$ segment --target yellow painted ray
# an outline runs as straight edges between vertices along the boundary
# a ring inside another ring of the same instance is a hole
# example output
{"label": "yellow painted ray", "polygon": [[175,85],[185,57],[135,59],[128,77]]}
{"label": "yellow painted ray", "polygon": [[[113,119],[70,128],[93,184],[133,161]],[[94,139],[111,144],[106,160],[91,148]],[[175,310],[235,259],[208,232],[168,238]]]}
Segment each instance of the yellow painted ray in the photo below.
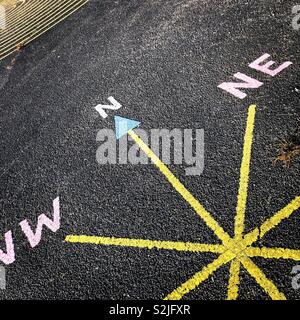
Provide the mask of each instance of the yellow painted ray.
{"label": "yellow painted ray", "polygon": [[256,105],[250,105],[248,112],[248,116],[246,130],[244,139],[244,143],[243,154],[240,172],[240,179],[238,197],[236,212],[235,223],[235,239],[237,240],[241,239],[244,231],[245,214],[247,201],[248,190],[249,176],[251,157],[251,150],[252,146],[254,125],[256,109]]}
{"label": "yellow painted ray", "polygon": [[179,300],[185,295],[196,288],[203,282],[212,274],[222,266],[229,262],[230,261],[235,258],[235,254],[228,250],[211,263],[204,267],[201,271],[197,273],[191,278],[182,284],[176,289],[174,291],[164,298],[164,300]]}
{"label": "yellow painted ray", "polygon": [[300,261],[300,250],[296,250],[284,248],[270,248],[264,247],[260,248],[254,247],[250,247],[245,250],[246,255],[250,257],[262,257],[268,259],[289,259],[297,261]]}
{"label": "yellow painted ray", "polygon": [[155,240],[133,239],[126,238],[104,237],[93,236],[79,235],[68,235],[65,239],[66,242],[87,244],[108,245],[112,246],[129,247],[143,248],[150,249],[156,249],[175,250],[180,251],[201,252],[222,253],[226,251],[226,247],[222,245],[214,244],[205,244],[186,242],[163,241]]}
{"label": "yellow painted ray", "polygon": [[268,279],[261,269],[248,257],[247,256],[243,256],[239,258],[241,262],[245,268],[249,273],[264,290],[273,300],[286,300],[286,298],[284,294],[280,292],[276,286],[272,281]]}
{"label": "yellow painted ray", "polygon": [[231,263],[230,268],[230,274],[228,286],[228,293],[227,300],[236,300],[238,296],[239,284],[240,280],[239,279],[240,266],[240,262],[238,259],[234,259]]}
{"label": "yellow painted ray", "polygon": [[200,203],[186,188],[173,174],[168,168],[146,144],[142,141],[140,137],[131,130],[127,132],[131,137],[137,144],[141,148],[157,167],[160,171],[167,179],[177,192],[185,199],[204,221],[206,224],[225,245],[231,240],[229,236],[218,223],[211,215]]}
{"label": "yellow painted ray", "polygon": [[[248,113],[246,129],[244,139],[244,145],[243,150],[242,161],[240,171],[240,175],[238,197],[236,210],[235,225],[234,233],[235,235],[235,241],[240,242],[242,241],[242,237],[244,230],[245,216],[247,200],[248,192],[249,177],[251,158],[251,152],[253,140],[253,135],[255,120],[256,106],[252,104],[249,108]],[[231,262],[230,270],[230,274],[228,286],[228,300],[233,300],[237,299],[238,295],[239,280],[240,266],[240,262],[236,259]]]}
{"label": "yellow painted ray", "polygon": [[252,244],[259,239],[263,238],[264,235],[268,232],[273,229],[284,220],[290,217],[294,212],[300,208],[300,196],[298,196],[293,200],[286,206],[273,215],[273,216],[265,221],[261,226],[256,228],[247,234],[244,238],[252,238],[252,240],[247,244],[251,245]]}
{"label": "yellow painted ray", "polygon": [[244,141],[243,155],[240,173],[240,181],[234,229],[234,238],[230,237],[213,217],[160,160],[146,144],[131,130],[127,132],[139,146],[147,155],[171,184],[176,191],[185,199],[204,221],[208,227],[212,230],[222,242],[222,245],[216,244],[207,244],[152,240],[119,238],[100,237],[92,236],[77,236],[71,235],[66,237],[66,242],[81,243],[89,243],[93,244],[152,249],[159,249],[196,252],[211,252],[221,255],[213,261],[195,274],[167,296],[165,300],[178,300],[196,288],[212,274],[222,266],[230,262],[230,274],[228,286],[228,299],[236,299],[238,296],[239,285],[240,279],[239,275],[241,266],[242,265],[271,298],[277,300],[282,300],[286,299],[283,293],[280,292],[276,286],[249,257],[260,257],[270,259],[291,259],[300,261],[300,250],[296,250],[281,248],[264,248],[250,247],[254,242],[261,238],[268,232],[274,228],[282,221],[287,218],[300,207],[300,197],[297,197],[286,206],[264,222],[261,226],[244,235],[245,216],[247,200],[252,145],[256,106],[252,104],[249,108]]}

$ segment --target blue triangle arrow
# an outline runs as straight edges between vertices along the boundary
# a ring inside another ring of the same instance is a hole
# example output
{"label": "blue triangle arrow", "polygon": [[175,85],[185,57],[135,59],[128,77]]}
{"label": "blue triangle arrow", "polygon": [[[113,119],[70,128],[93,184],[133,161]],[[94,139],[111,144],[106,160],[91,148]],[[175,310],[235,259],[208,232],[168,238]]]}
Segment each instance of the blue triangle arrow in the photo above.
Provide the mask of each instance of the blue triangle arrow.
{"label": "blue triangle arrow", "polygon": [[116,138],[119,139],[124,135],[127,134],[128,131],[135,128],[141,124],[140,122],[133,120],[125,118],[118,116],[114,116],[116,132]]}

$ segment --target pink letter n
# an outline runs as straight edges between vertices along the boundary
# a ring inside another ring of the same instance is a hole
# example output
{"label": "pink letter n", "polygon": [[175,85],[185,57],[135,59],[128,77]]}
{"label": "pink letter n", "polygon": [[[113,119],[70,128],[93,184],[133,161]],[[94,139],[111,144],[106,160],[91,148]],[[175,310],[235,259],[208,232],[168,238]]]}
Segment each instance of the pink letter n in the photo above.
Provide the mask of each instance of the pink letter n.
{"label": "pink letter n", "polygon": [[234,77],[245,82],[240,83],[230,82],[224,82],[218,86],[220,88],[241,99],[243,99],[248,95],[238,89],[243,88],[258,88],[263,85],[263,83],[246,75],[242,73],[238,73],[234,74]]}

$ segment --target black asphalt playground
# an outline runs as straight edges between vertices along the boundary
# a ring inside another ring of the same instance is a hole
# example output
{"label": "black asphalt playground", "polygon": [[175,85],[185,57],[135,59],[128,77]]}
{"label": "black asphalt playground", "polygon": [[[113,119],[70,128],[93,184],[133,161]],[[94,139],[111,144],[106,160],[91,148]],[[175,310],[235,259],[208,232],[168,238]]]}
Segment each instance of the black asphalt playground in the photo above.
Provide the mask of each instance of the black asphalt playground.
{"label": "black asphalt playground", "polygon": [[[91,1],[74,14],[22,49],[11,69],[6,68],[14,55],[8,57],[0,63],[0,151],[0,247],[5,251],[4,233],[12,231],[16,260],[9,265],[1,264],[6,270],[6,290],[0,290],[0,299],[119,299],[123,300],[162,299],[217,258],[216,253],[193,252],[108,245],[73,243],[65,241],[67,235],[78,235],[210,244],[221,244],[215,234],[171,185],[155,165],[112,164],[100,165],[96,160],[96,153],[100,143],[96,139],[98,131],[105,128],[114,129],[114,115],[141,121],[141,129],[165,128],[204,129],[205,148],[203,173],[198,176],[186,176],[184,165],[167,165],[170,169],[227,233],[233,237],[245,132],[249,106],[256,103],[256,110],[244,230],[247,234],[299,196],[300,157],[295,156],[287,167],[282,161],[275,161],[278,146],[286,137],[300,138],[300,82],[299,32],[292,28],[292,8],[298,3],[288,0],[101,0]],[[300,299],[300,291],[292,287],[292,268],[300,263],[294,259],[252,257],[254,263],[288,300]],[[300,249],[300,210],[296,208],[292,214],[254,244],[258,247]],[[188,300],[227,299],[230,267],[227,262],[182,298]],[[60,196],[60,228],[56,233],[44,227],[40,244],[32,249],[18,224],[26,218],[34,228],[41,213],[51,217],[53,200]],[[238,299],[271,299],[269,295],[242,265],[239,275]],[[264,83],[258,89],[242,89],[248,96],[240,99],[217,87],[222,82],[236,81],[233,76],[238,71]],[[256,71],[247,65],[267,52],[278,65],[290,60],[293,64],[274,77]],[[111,95],[123,105],[118,111],[107,110],[108,116],[104,121],[94,107],[99,104],[107,104]]]}

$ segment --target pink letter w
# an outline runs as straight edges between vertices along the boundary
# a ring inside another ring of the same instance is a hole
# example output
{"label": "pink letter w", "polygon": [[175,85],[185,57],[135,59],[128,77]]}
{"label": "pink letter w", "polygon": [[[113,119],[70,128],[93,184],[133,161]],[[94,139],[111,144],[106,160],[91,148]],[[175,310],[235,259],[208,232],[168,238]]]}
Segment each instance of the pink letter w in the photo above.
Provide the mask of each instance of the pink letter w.
{"label": "pink letter w", "polygon": [[38,217],[37,227],[35,233],[32,230],[27,220],[26,219],[22,221],[19,225],[20,225],[22,230],[26,236],[32,248],[38,245],[41,240],[42,234],[43,225],[44,225],[50,229],[51,231],[56,232],[60,227],[60,218],[59,201],[59,197],[57,197],[53,202],[53,220],[49,219],[46,215],[42,214]]}

